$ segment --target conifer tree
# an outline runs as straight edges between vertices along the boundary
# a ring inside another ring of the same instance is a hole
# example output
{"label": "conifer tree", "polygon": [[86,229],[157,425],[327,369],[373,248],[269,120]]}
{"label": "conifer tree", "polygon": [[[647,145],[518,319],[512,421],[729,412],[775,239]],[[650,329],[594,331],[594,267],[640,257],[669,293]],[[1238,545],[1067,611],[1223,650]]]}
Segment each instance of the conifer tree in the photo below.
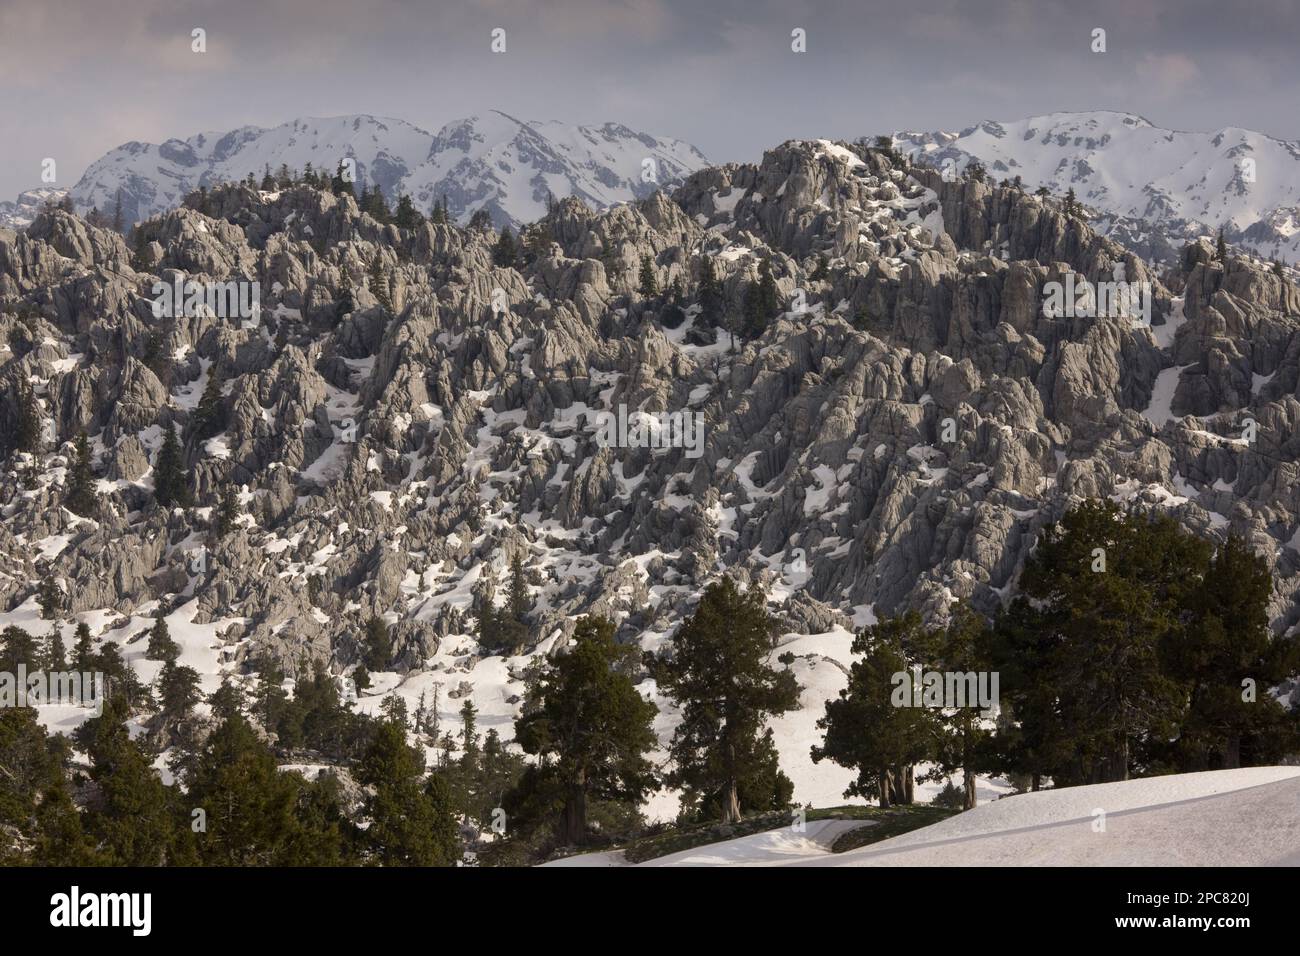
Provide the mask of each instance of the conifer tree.
{"label": "conifer tree", "polygon": [[1217,235],[1216,244],[1215,260],[1225,264],[1228,260],[1228,249],[1223,228],[1221,227]]}
{"label": "conifer tree", "polygon": [[97,510],[97,497],[91,463],[91,455],[87,435],[82,431],[76,439],[74,457],[69,477],[66,501],[68,509],[83,517],[93,517]]}
{"label": "conifer tree", "polygon": [[40,446],[41,428],[40,418],[35,396],[26,377],[18,376],[15,383],[17,415],[11,446],[16,451],[30,453],[38,451]]}
{"label": "conifer tree", "polygon": [[225,537],[234,527],[239,514],[239,508],[236,489],[227,485],[223,490],[216,513],[216,520],[215,529],[218,537]]}
{"label": "conifer tree", "polygon": [[912,766],[930,756],[935,733],[934,714],[909,699],[903,707],[896,704],[894,697],[896,675],[909,673],[910,668],[921,663],[928,637],[919,615],[912,612],[867,626],[855,636],[851,650],[862,657],[851,664],[849,682],[836,699],[826,702],[824,715],[816,725],[825,731],[824,743],[811,749],[814,763],[826,759],[859,772],[844,794],[879,800],[881,808],[911,802]]}
{"label": "conifer tree", "polygon": [[502,228],[499,238],[493,249],[493,263],[499,267],[512,267],[517,263],[518,253],[514,237],[508,225]]}
{"label": "conifer tree", "polygon": [[757,280],[747,288],[744,301],[743,322],[743,334],[745,338],[755,338],[762,334],[769,322],[777,313],[779,306],[777,290],[772,272],[770,257],[765,256],[760,259]]}
{"label": "conifer tree", "polygon": [[209,375],[202,394],[190,421],[192,441],[200,442],[219,434],[224,426],[224,410],[221,391],[221,380],[214,366]]}
{"label": "conifer tree", "polygon": [[163,426],[164,437],[162,445],[158,453],[154,471],[155,499],[161,507],[189,507],[190,497],[182,450],[174,428],[168,423]]}
{"label": "conifer tree", "polygon": [[71,663],[72,669],[78,672],[86,672],[92,669],[95,653],[89,627],[85,622],[81,622],[77,625]]}
{"label": "conifer tree", "polygon": [[373,741],[357,766],[357,780],[371,791],[365,802],[365,813],[370,822],[365,832],[365,839],[376,861],[388,866],[451,866],[460,856],[459,841],[445,788],[434,778],[422,785],[424,762],[420,753],[406,744],[404,728],[385,720],[378,725]]}
{"label": "conifer tree", "polygon": [[418,227],[422,221],[422,217],[414,205],[409,195],[403,193],[399,197],[394,216],[394,223],[401,229],[412,229]]}
{"label": "conifer tree", "polygon": [[126,724],[127,711],[122,697],[110,696],[101,715],[84,724],[77,735],[92,761],[90,777],[97,787],[97,797],[86,810],[85,827],[108,864],[122,866],[160,866],[172,862],[181,833],[172,795],[137,745],[130,738]]}
{"label": "conifer tree", "polygon": [[379,616],[372,616],[367,620],[363,636],[363,661],[369,671],[382,671],[387,669],[392,655],[392,640],[386,623]]}
{"label": "conifer tree", "polygon": [[349,314],[355,310],[352,282],[346,265],[340,267],[340,279],[336,301],[337,314],[341,318]]}
{"label": "conifer tree", "polygon": [[173,662],[178,658],[180,651],[179,645],[171,638],[168,626],[165,618],[160,616],[155,621],[150,630],[146,652],[146,658],[152,660]]}
{"label": "conifer tree", "polygon": [[639,294],[646,298],[653,298],[658,294],[657,279],[653,262],[650,256],[646,255],[641,257],[639,276]]}
{"label": "conifer tree", "polygon": [[776,766],[774,743],[766,719],[797,707],[800,689],[789,669],[775,670],[766,661],[775,646],[775,623],[767,613],[763,593],[755,587],[742,594],[729,577],[707,587],[695,611],[679,628],[671,642],[671,656],[648,660],[661,688],[681,706],[684,716],[674,735],[670,749],[675,768],[668,778],[670,784],[684,789],[683,803],[706,813],[715,809],[723,822],[737,822],[745,812],[785,808],[792,794],[792,785]]}
{"label": "conifer tree", "polygon": [[523,714],[516,722],[514,735],[525,752],[541,757],[541,763],[524,775],[514,799],[553,793],[554,797],[534,802],[554,803],[562,807],[556,830],[561,845],[582,843],[588,832],[588,802],[594,799],[618,801],[635,807],[659,785],[655,770],[645,754],[657,745],[652,723],[658,708],[640,696],[629,675],[636,654],[630,646],[616,643],[613,624],[604,618],[584,617],[578,621],[570,647],[547,663],[529,691]]}
{"label": "conifer tree", "polygon": [[67,662],[65,646],[59,627],[54,627],[47,639],[44,660],[44,669],[48,672],[61,672],[67,670]]}

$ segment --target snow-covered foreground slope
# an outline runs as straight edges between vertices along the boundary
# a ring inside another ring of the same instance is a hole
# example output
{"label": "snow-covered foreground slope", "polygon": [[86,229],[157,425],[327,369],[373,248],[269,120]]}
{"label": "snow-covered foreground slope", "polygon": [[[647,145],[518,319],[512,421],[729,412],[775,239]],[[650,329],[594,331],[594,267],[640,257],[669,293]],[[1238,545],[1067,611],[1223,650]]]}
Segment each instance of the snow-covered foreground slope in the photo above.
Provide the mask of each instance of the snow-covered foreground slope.
{"label": "snow-covered foreground slope", "polygon": [[1230,240],[1266,258],[1275,257],[1294,264],[1300,260],[1300,145],[1237,127],[1200,133],[1163,129],[1138,116],[1118,111],[1057,112],[1008,122],[987,121],[957,133],[898,132],[894,138],[901,151],[936,166],[950,165],[958,173],[975,157],[998,179],[1020,177],[1028,190],[1043,186],[1060,196],[1072,187],[1081,201],[1105,217],[1093,225],[1144,255],[1165,258],[1184,241],[1223,229]]}
{"label": "snow-covered foreground slope", "polygon": [[[701,847],[653,860],[640,865],[955,866],[1067,865],[1074,866],[1163,865],[1300,865],[1300,767],[1262,767],[1168,776],[1023,794],[986,804],[933,825],[839,855],[828,852],[836,837],[859,824],[853,821],[825,821],[809,824],[804,834],[782,829]],[[562,865],[626,865],[617,853],[605,853],[569,858]]]}
{"label": "snow-covered foreground slope", "polygon": [[658,138],[611,123],[593,127],[553,122],[525,122],[495,111],[449,123],[435,135],[402,120],[362,115],[296,119],[271,129],[252,127],[169,140],[161,145],[127,142],[92,163],[72,191],[79,210],[112,210],[121,189],[125,221],[135,222],[179,205],[186,194],[200,187],[278,172],[283,164],[299,172],[308,164],[332,175],[341,160],[353,159],[357,185],[379,186],[392,202],[403,192],[411,195],[418,209],[426,213],[439,197],[445,197],[453,217],[462,222],[478,209],[487,209],[497,225],[529,223],[545,214],[548,197],[577,196],[597,209],[649,195],[658,188],[671,186],[708,162],[694,147],[673,139]]}

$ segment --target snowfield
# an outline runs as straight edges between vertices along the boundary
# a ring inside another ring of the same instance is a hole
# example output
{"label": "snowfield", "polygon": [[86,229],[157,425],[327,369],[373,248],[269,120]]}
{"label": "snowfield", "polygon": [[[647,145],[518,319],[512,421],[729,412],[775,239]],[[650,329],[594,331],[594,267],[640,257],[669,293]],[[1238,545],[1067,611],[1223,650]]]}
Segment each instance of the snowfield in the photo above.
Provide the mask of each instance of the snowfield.
{"label": "snowfield", "polygon": [[[784,828],[692,849],[639,864],[643,866],[1198,866],[1300,865],[1300,767],[1260,767],[1159,777],[1022,794],[994,801],[930,826],[842,854],[832,854],[828,848],[841,833],[870,823],[862,821],[821,821],[808,824],[803,834]],[[571,857],[553,864],[568,866],[626,866],[620,851]]]}

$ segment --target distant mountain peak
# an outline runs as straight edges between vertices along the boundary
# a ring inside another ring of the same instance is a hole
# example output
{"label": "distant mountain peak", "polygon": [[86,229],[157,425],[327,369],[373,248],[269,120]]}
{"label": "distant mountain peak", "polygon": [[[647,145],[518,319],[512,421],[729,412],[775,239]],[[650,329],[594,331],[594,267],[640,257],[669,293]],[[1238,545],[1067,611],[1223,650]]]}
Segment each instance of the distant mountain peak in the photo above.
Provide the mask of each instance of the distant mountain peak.
{"label": "distant mountain peak", "polygon": [[496,109],[445,124],[436,134],[401,119],[364,114],[296,118],[272,128],[247,126],[224,132],[212,131],[154,144],[133,141],[116,148],[91,164],[71,192],[79,208],[111,208],[121,190],[125,221],[135,222],[180,204],[185,194],[195,189],[279,169],[282,164],[299,171],[310,161],[316,169],[333,170],[343,157],[355,160],[359,183],[380,188],[392,202],[403,191],[423,210],[445,195],[452,216],[462,222],[480,208],[487,210],[496,224],[517,226],[543,215],[548,197],[576,196],[598,208],[647,196],[659,187],[673,186],[708,161],[690,144],[638,132],[616,123],[585,127],[554,121],[524,121]]}

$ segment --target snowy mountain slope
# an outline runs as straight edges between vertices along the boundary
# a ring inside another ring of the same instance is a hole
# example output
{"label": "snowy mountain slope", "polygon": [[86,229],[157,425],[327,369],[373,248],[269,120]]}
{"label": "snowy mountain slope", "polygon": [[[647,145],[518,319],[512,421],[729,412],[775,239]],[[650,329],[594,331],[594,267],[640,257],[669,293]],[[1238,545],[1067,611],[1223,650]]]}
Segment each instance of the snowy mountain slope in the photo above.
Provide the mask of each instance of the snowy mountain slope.
{"label": "snowy mountain slope", "polygon": [[[650,867],[681,866],[1197,866],[1296,865],[1300,857],[1300,767],[1260,767],[1156,777],[1021,794],[986,804],[923,828],[837,855],[828,851],[835,838],[860,822],[826,821],[808,824],[804,833],[784,828],[702,846],[637,864]],[[620,853],[599,853],[569,857],[550,866],[628,866]]]}
{"label": "snowy mountain slope", "polygon": [[0,229],[20,229],[27,226],[47,203],[60,201],[66,193],[66,189],[55,187],[39,187],[19,193],[15,201],[0,201]]}
{"label": "snowy mountain slope", "polygon": [[1185,241],[1223,229],[1230,240],[1266,258],[1276,257],[1290,263],[1300,262],[1300,143],[1279,140],[1258,132],[1232,127],[1213,132],[1192,132],[1163,129],[1138,116],[1119,112],[1055,113],[1008,122],[987,121],[960,132],[897,132],[895,146],[916,160],[942,167],[948,161],[959,172],[975,157],[998,179],[1020,177],[1028,190],[1044,186],[1057,196],[1073,188],[1080,200],[1100,214],[1093,226],[1147,257],[1166,258]]}
{"label": "snowy mountain slope", "polygon": [[619,125],[575,126],[557,122],[525,122],[494,111],[450,123],[434,135],[401,120],[362,115],[297,119],[271,129],[246,127],[224,133],[214,132],[158,144],[128,142],[92,163],[72,191],[79,210],[111,210],[121,189],[126,221],[135,222],[176,206],[193,189],[254,174],[259,180],[267,168],[277,174],[282,164],[299,171],[308,163],[331,174],[344,157],[355,160],[357,184],[378,185],[392,202],[400,191],[409,193],[423,212],[444,194],[454,217],[463,222],[477,209],[486,207],[496,224],[517,226],[544,215],[548,195],[577,197],[598,208],[646,196],[660,186],[670,186],[707,162],[697,149],[675,140],[656,138]]}

